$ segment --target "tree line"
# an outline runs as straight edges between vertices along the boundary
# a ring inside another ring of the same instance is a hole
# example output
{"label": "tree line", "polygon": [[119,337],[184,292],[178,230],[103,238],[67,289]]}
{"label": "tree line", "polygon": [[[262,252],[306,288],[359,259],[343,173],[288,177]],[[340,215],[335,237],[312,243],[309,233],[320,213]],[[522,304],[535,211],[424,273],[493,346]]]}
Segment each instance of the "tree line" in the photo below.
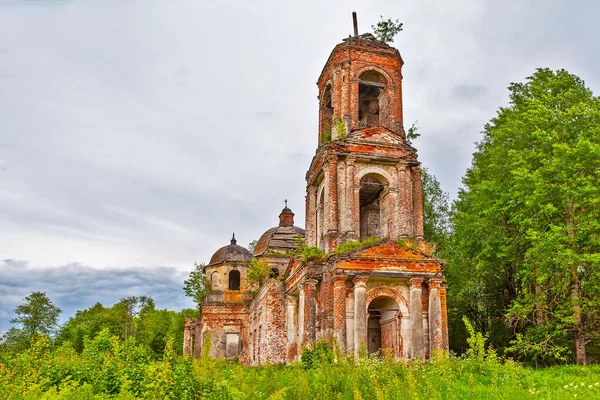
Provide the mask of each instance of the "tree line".
{"label": "tree line", "polygon": [[131,339],[141,346],[148,348],[149,353],[158,358],[162,357],[165,347],[171,339],[174,349],[183,349],[183,338],[184,318],[196,318],[199,311],[192,309],[185,309],[179,312],[156,308],[154,300],[147,296],[132,296],[123,298],[109,308],[99,303],[78,312],[62,325],[57,324],[62,310],[53,303],[44,292],[34,292],[23,299],[23,303],[14,310],[15,316],[10,322],[15,325],[4,334],[0,343],[0,350],[18,354],[28,349],[41,336],[51,337],[56,346],[67,344],[80,354],[84,349],[86,340],[94,340],[101,332],[124,341]]}

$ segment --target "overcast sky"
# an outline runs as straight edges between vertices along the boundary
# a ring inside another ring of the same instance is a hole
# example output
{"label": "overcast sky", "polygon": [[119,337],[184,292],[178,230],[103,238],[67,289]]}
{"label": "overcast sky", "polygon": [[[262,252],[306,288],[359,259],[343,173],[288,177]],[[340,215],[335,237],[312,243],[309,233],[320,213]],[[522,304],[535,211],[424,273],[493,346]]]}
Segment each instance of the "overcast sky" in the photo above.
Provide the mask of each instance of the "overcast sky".
{"label": "overcast sky", "polygon": [[352,31],[351,11],[358,11],[360,33],[366,32],[382,15],[400,19],[405,25],[394,44],[403,56],[405,126],[417,120],[422,135],[416,142],[420,159],[454,198],[483,126],[507,100],[507,86],[532,74],[537,67],[563,68],[582,77],[597,95],[600,91],[600,48],[597,31],[600,3],[595,1],[381,1],[165,1],[0,1],[0,261],[0,333],[6,329],[14,307],[33,290],[45,291],[65,311],[62,320],[98,301],[108,305],[127,295],[151,295],[161,308],[179,309],[193,305],[182,292],[182,281],[196,262],[208,261],[214,250],[228,243],[233,231],[244,246],[275,224],[285,198],[296,214],[296,225],[304,226],[305,173],[317,145],[317,78],[332,48]]}

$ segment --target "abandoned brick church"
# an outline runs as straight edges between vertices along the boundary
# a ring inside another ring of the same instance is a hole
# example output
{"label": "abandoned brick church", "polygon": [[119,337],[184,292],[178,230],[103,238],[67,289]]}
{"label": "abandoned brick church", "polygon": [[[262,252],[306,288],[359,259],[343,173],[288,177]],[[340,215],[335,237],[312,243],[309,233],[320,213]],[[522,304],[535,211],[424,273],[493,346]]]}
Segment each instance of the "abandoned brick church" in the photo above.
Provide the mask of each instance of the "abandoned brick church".
{"label": "abandoned brick church", "polygon": [[[215,253],[203,270],[212,290],[201,303],[201,318],[185,320],[184,354],[197,356],[204,350],[214,357],[237,358],[245,364],[286,363],[298,360],[302,349],[320,340],[335,343],[347,354],[356,354],[362,346],[370,353],[380,351],[398,358],[428,358],[433,350],[448,350],[446,294],[441,261],[431,256],[423,237],[422,180],[416,150],[407,142],[403,125],[402,90],[402,59],[398,51],[369,34],[359,35],[355,33],[334,48],[318,79],[319,107],[318,148],[306,175],[306,231],[294,225],[294,213],[286,206],[281,212],[279,226],[266,230],[252,252],[236,244],[235,238]],[[249,263],[254,257],[269,264],[274,273],[259,289],[246,279]],[[307,260],[294,254],[298,235],[305,236],[306,246],[319,247],[327,256]],[[367,238],[381,238],[347,252],[338,251],[339,246],[350,241],[363,241]]]}

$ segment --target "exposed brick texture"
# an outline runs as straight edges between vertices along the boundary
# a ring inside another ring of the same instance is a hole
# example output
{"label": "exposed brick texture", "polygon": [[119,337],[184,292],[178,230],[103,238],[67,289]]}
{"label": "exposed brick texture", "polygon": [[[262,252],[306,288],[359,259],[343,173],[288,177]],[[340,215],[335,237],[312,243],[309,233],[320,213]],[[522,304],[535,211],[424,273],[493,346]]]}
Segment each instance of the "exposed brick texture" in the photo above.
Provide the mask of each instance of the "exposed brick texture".
{"label": "exposed brick texture", "polygon": [[[257,244],[253,256],[267,263],[279,278],[272,277],[260,288],[247,280],[248,252],[234,243],[219,250],[204,271],[214,290],[201,305],[201,319],[185,321],[184,353],[198,355],[202,349],[214,357],[239,357],[240,361],[251,365],[297,361],[303,348],[311,348],[317,340],[326,340],[348,354],[357,354],[361,348],[397,358],[429,357],[432,350],[448,350],[446,290],[441,261],[431,256],[423,237],[422,179],[416,151],[406,140],[403,125],[402,90],[402,59],[398,51],[366,34],[348,39],[334,48],[318,80],[319,107],[318,147],[306,175],[306,232],[294,225],[293,212],[286,206],[279,216],[279,226],[267,230]],[[321,248],[328,255],[321,260],[305,262],[292,254],[297,244],[296,235],[304,235],[307,245]],[[345,242],[361,240],[367,237],[378,237],[380,242],[341,254],[335,251]],[[233,271],[240,272],[240,288],[232,290],[227,282]],[[207,335],[211,336],[211,347],[207,348]]]}

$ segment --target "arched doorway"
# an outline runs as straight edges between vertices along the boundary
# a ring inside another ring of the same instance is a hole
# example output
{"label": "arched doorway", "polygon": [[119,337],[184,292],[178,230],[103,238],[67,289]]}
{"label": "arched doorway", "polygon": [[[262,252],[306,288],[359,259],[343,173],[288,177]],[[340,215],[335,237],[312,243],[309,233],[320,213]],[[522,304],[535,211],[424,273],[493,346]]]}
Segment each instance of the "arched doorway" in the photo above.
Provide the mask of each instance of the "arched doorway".
{"label": "arched doorway", "polygon": [[379,351],[383,352],[387,349],[392,355],[396,355],[398,347],[398,334],[399,330],[398,321],[398,316],[400,308],[397,302],[392,298],[385,296],[379,296],[372,300],[368,306],[368,343],[367,348],[369,353],[375,353]]}

